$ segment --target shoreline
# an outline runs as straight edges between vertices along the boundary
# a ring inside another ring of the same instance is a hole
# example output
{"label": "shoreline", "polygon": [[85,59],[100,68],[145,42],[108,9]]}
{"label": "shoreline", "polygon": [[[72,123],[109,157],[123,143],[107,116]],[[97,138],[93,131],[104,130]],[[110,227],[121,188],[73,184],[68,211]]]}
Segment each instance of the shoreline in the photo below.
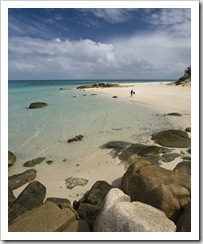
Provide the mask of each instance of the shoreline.
{"label": "shoreline", "polygon": [[[46,186],[47,189],[46,198],[53,197],[68,198],[72,204],[74,200],[78,201],[93,185],[97,180],[104,180],[116,187],[120,187],[121,179],[125,172],[125,165],[121,163],[118,158],[113,158],[109,155],[111,150],[102,149],[97,153],[77,166],[67,166],[68,172],[68,174],[74,177],[84,178],[88,180],[88,183],[84,186],[77,186],[71,190],[66,188],[64,182],[67,177],[67,173],[65,174],[64,170],[59,168],[57,164],[54,164],[49,166],[45,164],[37,165],[37,175],[36,179]],[[116,96],[119,101],[127,102],[133,106],[137,103],[163,114],[175,112],[181,113],[182,117],[168,116],[168,117],[173,124],[183,129],[191,126],[191,110],[190,87],[171,86],[164,82],[152,82],[150,83],[119,83],[122,87],[104,88],[97,88],[85,89],[78,92],[93,92],[98,94],[98,95],[110,97]],[[173,162],[165,163],[160,166],[172,170],[181,159],[176,158]],[[26,183],[25,185],[13,191],[16,198],[27,185]],[[134,97],[130,97],[130,90],[134,89],[135,93]],[[53,179],[53,183],[50,184],[50,179]],[[151,145],[155,144],[152,140]]]}

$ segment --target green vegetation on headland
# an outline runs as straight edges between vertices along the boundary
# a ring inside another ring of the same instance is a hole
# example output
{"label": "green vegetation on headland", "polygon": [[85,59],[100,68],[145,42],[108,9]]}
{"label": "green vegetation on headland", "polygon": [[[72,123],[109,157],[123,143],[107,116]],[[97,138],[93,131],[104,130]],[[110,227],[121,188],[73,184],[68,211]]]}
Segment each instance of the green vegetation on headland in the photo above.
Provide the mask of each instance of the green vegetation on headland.
{"label": "green vegetation on headland", "polygon": [[184,72],[184,75],[178,79],[175,83],[175,85],[191,85],[191,65],[187,67]]}

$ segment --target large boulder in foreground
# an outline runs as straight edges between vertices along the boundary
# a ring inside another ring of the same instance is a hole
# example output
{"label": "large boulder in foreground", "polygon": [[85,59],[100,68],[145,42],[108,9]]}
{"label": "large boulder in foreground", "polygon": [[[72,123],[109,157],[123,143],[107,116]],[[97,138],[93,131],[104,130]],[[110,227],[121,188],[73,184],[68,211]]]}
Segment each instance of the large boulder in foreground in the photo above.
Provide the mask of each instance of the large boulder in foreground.
{"label": "large boulder in foreground", "polygon": [[9,232],[60,232],[77,218],[77,216],[74,210],[70,208],[66,208],[62,209],[52,202],[46,202],[41,206],[35,209],[24,215],[19,219],[10,225],[8,229]]}
{"label": "large boulder in foreground", "polygon": [[114,187],[104,181],[97,181],[92,187],[78,202],[76,200],[73,204],[74,209],[76,210],[78,214],[81,219],[87,220],[88,223],[91,229],[93,226],[93,224],[99,212],[102,207],[103,202],[105,198],[105,197],[109,191],[109,190],[113,188]]}
{"label": "large boulder in foreground", "polygon": [[130,196],[132,201],[139,201],[150,205],[163,211],[166,215],[169,218],[175,222],[181,213],[183,208],[190,200],[191,180],[190,176],[182,173],[171,171],[160,167],[156,165],[152,165],[150,162],[142,160],[130,165],[130,166],[123,176],[122,181],[122,188],[125,193]]}
{"label": "large boulder in foreground", "polygon": [[103,207],[94,223],[94,229],[93,227],[94,232],[175,232],[176,228],[175,224],[170,220],[169,220],[163,212],[153,207],[143,203],[139,202],[130,202],[130,198],[126,195],[118,188],[115,188],[110,190],[105,199]]}
{"label": "large boulder in foreground", "polygon": [[33,109],[40,108],[47,106],[48,104],[44,102],[33,102],[35,103],[31,103],[29,106],[29,109]]}
{"label": "large boulder in foreground", "polygon": [[184,207],[183,212],[180,216],[176,224],[177,226],[177,232],[191,232],[191,202],[189,203]]}
{"label": "large boulder in foreground", "polygon": [[9,167],[14,165],[14,164],[16,161],[16,157],[14,153],[10,151],[8,151],[8,165]]}
{"label": "large boulder in foreground", "polygon": [[13,203],[11,207],[9,208],[8,213],[8,222],[9,224],[13,222],[16,218],[28,211],[40,206],[43,202],[46,194],[46,189],[44,185],[37,181],[32,181],[34,182],[29,183],[29,185],[22,191],[18,197]]}
{"label": "large boulder in foreground", "polygon": [[156,143],[166,147],[179,148],[190,148],[191,144],[191,141],[188,135],[185,131],[177,130],[166,130],[168,131],[163,131],[156,133],[155,132],[152,136],[152,140],[156,141],[154,142]]}

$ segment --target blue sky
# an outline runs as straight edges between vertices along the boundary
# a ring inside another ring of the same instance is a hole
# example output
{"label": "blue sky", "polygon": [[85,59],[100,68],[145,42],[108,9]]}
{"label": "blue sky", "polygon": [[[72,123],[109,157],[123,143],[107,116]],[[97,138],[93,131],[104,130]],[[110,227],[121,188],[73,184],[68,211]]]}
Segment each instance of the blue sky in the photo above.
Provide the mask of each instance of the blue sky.
{"label": "blue sky", "polygon": [[178,79],[183,73],[185,68],[191,64],[191,13],[190,9],[183,9],[167,8],[153,9],[113,8],[109,9],[101,8],[83,8],[79,9],[67,8],[24,8],[22,9],[10,8],[8,14],[8,33],[9,39],[8,46],[9,62],[8,66],[9,72],[9,79]]}

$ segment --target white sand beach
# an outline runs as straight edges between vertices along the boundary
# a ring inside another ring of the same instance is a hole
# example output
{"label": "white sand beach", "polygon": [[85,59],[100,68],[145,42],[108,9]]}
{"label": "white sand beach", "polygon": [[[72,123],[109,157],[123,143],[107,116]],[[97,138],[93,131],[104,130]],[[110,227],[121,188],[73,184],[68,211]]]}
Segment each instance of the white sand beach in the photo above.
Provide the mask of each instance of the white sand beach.
{"label": "white sand beach", "polygon": [[[110,97],[117,96],[117,99],[133,104],[141,104],[145,107],[150,108],[162,114],[175,112],[182,113],[181,117],[170,116],[170,120],[179,127],[183,129],[191,126],[191,87],[185,86],[186,87],[178,86],[172,86],[165,82],[160,82],[154,83],[137,83],[121,84],[121,87],[109,88],[103,88],[86,89],[85,92],[94,92],[101,96],[108,96]],[[70,176],[88,179],[88,183],[84,186],[77,186],[72,189],[67,189],[61,179],[67,178],[63,170],[64,169],[57,168],[57,164],[50,167],[39,165],[36,179],[46,186],[47,190],[47,194],[46,197],[55,197],[68,198],[73,203],[74,200],[79,200],[84,194],[87,191],[91,188],[96,181],[103,180],[114,186],[119,187],[121,182],[121,179],[126,170],[123,164],[121,164],[118,158],[113,159],[109,154],[111,150],[101,150],[101,152],[91,157],[91,158],[80,164],[75,166],[69,166],[68,171]],[[161,166],[171,170],[172,170],[179,161],[180,163],[180,158]],[[17,196],[25,186],[22,186],[13,192]],[[132,88],[136,94],[130,97],[130,92]],[[50,185],[50,179],[53,179],[53,184]],[[176,149],[177,152],[184,151],[180,149]],[[151,141],[152,145],[153,141]]]}
{"label": "white sand beach", "polygon": [[[91,90],[104,95],[111,96],[117,96],[117,99],[132,103],[137,103],[152,109],[156,110],[161,113],[165,114],[166,113],[177,112],[182,114],[181,120],[174,117],[170,118],[174,120],[174,122],[183,127],[190,126],[191,104],[191,86],[179,86],[171,85],[170,86],[171,82],[151,82],[147,83],[121,83],[121,87],[115,88],[95,88]],[[131,89],[135,90],[135,94],[131,98],[130,93]]]}

